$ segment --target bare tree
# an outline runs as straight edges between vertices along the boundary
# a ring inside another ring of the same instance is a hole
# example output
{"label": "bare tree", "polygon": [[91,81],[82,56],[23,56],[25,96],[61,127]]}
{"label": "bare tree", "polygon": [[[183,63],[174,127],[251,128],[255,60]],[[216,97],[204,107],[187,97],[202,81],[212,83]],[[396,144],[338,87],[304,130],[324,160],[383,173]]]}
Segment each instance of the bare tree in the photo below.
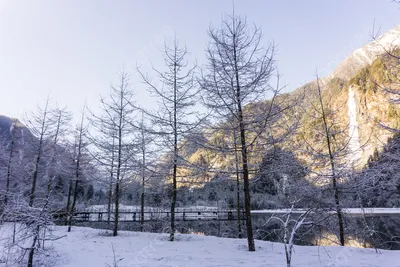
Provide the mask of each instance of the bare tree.
{"label": "bare tree", "polygon": [[195,87],[194,80],[194,73],[196,66],[188,67],[186,60],[188,53],[186,48],[181,48],[176,38],[171,48],[165,45],[164,54],[164,60],[167,70],[163,72],[153,68],[161,82],[161,86],[157,86],[150,78],[139,70],[144,83],[149,86],[149,90],[159,101],[159,110],[155,112],[145,111],[155,128],[152,132],[159,136],[167,150],[172,151],[172,174],[170,175],[172,182],[172,196],[170,210],[171,215],[170,236],[169,240],[174,242],[175,226],[175,210],[177,197],[178,183],[178,168],[184,167],[180,142],[192,132],[198,125],[196,112],[192,109],[198,101],[198,92]]}
{"label": "bare tree", "polygon": [[48,148],[48,141],[50,140],[54,133],[54,115],[51,111],[49,105],[49,99],[47,99],[43,109],[39,107],[37,114],[32,114],[31,118],[28,121],[28,127],[33,134],[38,138],[38,141],[34,140],[32,143],[34,150],[35,159],[34,157],[31,187],[29,197],[29,206],[33,206],[36,195],[36,188],[39,174],[42,170],[41,169],[41,161],[45,152]]}
{"label": "bare tree", "polygon": [[[43,245],[45,240],[50,240],[52,237],[46,237],[46,230],[51,223],[51,217],[50,210],[52,202],[51,198],[53,189],[51,185],[52,178],[56,173],[61,171],[58,165],[61,154],[58,146],[62,131],[64,121],[59,114],[63,113],[49,107],[49,99],[47,99],[43,109],[39,107],[37,112],[32,114],[27,121],[27,128],[14,121],[11,127],[11,150],[9,156],[9,166],[7,173],[9,178],[14,177],[14,181],[21,187],[19,192],[14,192],[12,198],[7,192],[7,206],[5,211],[2,215],[6,220],[14,222],[13,237],[13,246],[28,246],[24,248],[23,255],[28,252],[28,256],[27,263],[28,267],[33,266],[33,262],[35,251]],[[24,236],[18,236],[24,240],[17,240],[16,222],[23,222],[17,226],[25,231]],[[28,194],[23,182],[27,182],[30,189]],[[26,175],[25,170],[27,168],[29,176],[28,182],[24,179]],[[43,187],[48,189],[42,190],[36,190]]]}
{"label": "bare tree", "polygon": [[51,195],[50,194],[53,188],[53,185],[56,174],[64,172],[65,168],[65,164],[64,158],[66,155],[64,146],[68,143],[66,139],[68,137],[71,118],[72,118],[71,114],[65,109],[55,108],[57,109],[52,110],[54,121],[55,126],[53,135],[49,141],[49,147],[48,156],[46,157],[47,161],[46,167],[48,180],[47,183],[47,195]]}
{"label": "bare tree", "polygon": [[[99,116],[91,112],[90,123],[94,132],[89,132],[89,138],[94,147],[91,151],[92,156],[101,168],[106,178],[103,182],[107,189],[107,228],[110,229],[111,223],[111,215],[112,213],[114,196],[113,191],[115,183],[115,173],[116,151],[116,128],[114,124],[115,118],[110,117],[114,114],[104,112]],[[104,102],[103,98],[100,102]]]}
{"label": "bare tree", "polygon": [[155,155],[156,151],[153,144],[153,137],[151,134],[151,130],[149,130],[149,126],[147,126],[145,120],[144,113],[142,110],[142,117],[140,122],[138,126],[138,147],[140,151],[141,157],[139,161],[140,168],[139,172],[140,172],[141,181],[140,212],[141,213],[140,218],[140,230],[142,231],[144,230],[145,208],[145,195],[147,186],[150,179],[155,171],[152,167],[154,158],[150,155]]}
{"label": "bare tree", "polygon": [[74,147],[74,161],[73,159],[74,167],[74,180],[75,182],[72,203],[70,209],[68,212],[69,216],[68,219],[68,232],[72,231],[71,230],[73,217],[74,215],[77,199],[78,191],[78,187],[80,182],[82,170],[81,170],[83,150],[85,149],[85,144],[84,139],[87,129],[87,128],[84,124],[85,114],[82,110],[81,120],[76,130],[76,137]]}
{"label": "bare tree", "polygon": [[[102,98],[101,101],[103,114],[99,116],[92,113],[91,123],[94,127],[96,132],[90,137],[96,148],[96,152],[94,155],[96,159],[110,174],[110,178],[113,179],[113,185],[110,181],[110,189],[114,185],[114,217],[113,234],[115,237],[118,233],[119,211],[119,205],[121,194],[121,181],[132,173],[134,168],[135,160],[134,156],[136,151],[136,144],[134,139],[134,135],[136,128],[134,125],[134,114],[135,110],[133,103],[133,93],[130,88],[129,77],[127,73],[123,71],[119,74],[119,82],[117,86],[111,86],[111,90],[108,99]],[[109,189],[109,199],[111,199],[111,194]]]}
{"label": "bare tree", "polygon": [[331,131],[332,127],[328,123],[327,116],[323,101],[321,90],[319,83],[319,78],[317,81],[318,93],[321,111],[321,114],[323,122],[323,127],[325,134],[326,141],[326,145],[328,152],[330,166],[331,172],[332,185],[334,193],[335,207],[338,220],[339,228],[339,237],[341,246],[344,246],[345,241],[344,232],[344,228],[343,215],[342,208],[340,204],[339,191],[337,183],[337,172],[335,164],[335,157],[333,149],[331,140],[332,136],[332,132]]}
{"label": "bare tree", "polygon": [[[212,110],[216,118],[230,118],[237,123],[236,127],[239,138],[239,148],[241,159],[241,170],[243,177],[246,227],[249,251],[255,251],[251,213],[251,200],[249,186],[250,171],[249,166],[249,149],[257,140],[265,130],[274,112],[275,105],[274,100],[278,94],[278,90],[273,89],[268,83],[274,70],[274,46],[272,45],[265,49],[261,46],[262,34],[260,29],[256,27],[249,29],[246,19],[233,15],[223,19],[220,29],[210,28],[209,33],[210,40],[207,52],[208,63],[200,80],[206,106]],[[261,100],[265,100],[266,97],[272,97],[271,104],[260,113],[252,114],[246,113],[245,106],[250,103],[254,103]],[[251,136],[249,134],[250,129],[259,131]]]}
{"label": "bare tree", "polygon": [[[364,145],[358,145],[357,149],[351,147],[353,139],[353,132],[350,124],[347,124],[340,119],[340,112],[343,112],[343,108],[344,102],[333,100],[342,90],[336,91],[332,82],[324,85],[324,90],[317,74],[317,79],[315,85],[315,91],[310,91],[307,93],[310,98],[310,103],[309,108],[305,113],[304,119],[305,123],[302,128],[301,135],[306,148],[305,154],[312,160],[311,164],[314,182],[324,188],[322,194],[320,201],[324,209],[327,205],[332,207],[335,212],[337,220],[339,243],[343,247],[345,243],[345,235],[344,216],[342,204],[344,190],[350,191],[350,188],[345,188],[345,182],[348,177],[348,172],[352,170],[354,164],[355,156]],[[328,191],[328,195],[324,194]]]}
{"label": "bare tree", "polygon": [[267,223],[270,221],[274,220],[278,221],[281,225],[283,229],[282,239],[284,246],[285,250],[286,266],[288,267],[292,267],[292,256],[294,245],[295,240],[295,236],[299,234],[300,229],[306,227],[310,227],[313,225],[313,221],[308,217],[315,211],[312,208],[303,210],[300,214],[293,214],[295,210],[295,203],[293,203],[288,213],[280,217],[275,215],[271,216]]}

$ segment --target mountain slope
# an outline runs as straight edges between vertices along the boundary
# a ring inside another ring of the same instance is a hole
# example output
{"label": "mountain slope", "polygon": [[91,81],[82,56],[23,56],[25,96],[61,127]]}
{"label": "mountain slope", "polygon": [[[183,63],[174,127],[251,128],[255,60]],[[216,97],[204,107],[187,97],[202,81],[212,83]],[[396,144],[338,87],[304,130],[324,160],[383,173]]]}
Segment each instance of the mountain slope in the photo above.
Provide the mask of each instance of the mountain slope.
{"label": "mountain slope", "polygon": [[[358,153],[360,158],[357,168],[363,168],[375,150],[381,150],[383,146],[392,135],[392,134],[377,126],[379,121],[396,128],[400,121],[396,117],[398,108],[389,102],[387,96],[379,90],[372,90],[368,88],[376,82],[384,83],[390,80],[382,78],[389,75],[389,71],[385,66],[384,56],[386,51],[391,50],[400,45],[400,25],[382,35],[376,40],[353,52],[331,75],[320,80],[325,105],[334,113],[332,119],[336,122],[337,134],[334,139],[345,148],[344,155],[349,148],[346,143],[349,139],[351,134],[348,129],[350,121],[348,108],[349,88],[352,87],[353,117],[352,123],[358,125],[359,131],[359,140],[352,139],[352,143],[359,142],[362,151]],[[317,84],[315,80],[288,94],[282,95],[282,99],[300,99],[299,105],[289,110],[273,123],[271,127],[279,126],[285,120],[288,125],[299,120],[299,127],[292,135],[287,136],[285,141],[262,147],[252,146],[249,152],[257,150],[261,153],[250,159],[250,164],[256,169],[259,164],[267,151],[271,151],[272,147],[278,145],[281,149],[293,152],[296,156],[297,160],[303,163],[305,167],[315,171],[316,163],[310,156],[310,151],[303,137],[307,137],[310,146],[323,154],[326,149],[323,135],[315,130],[319,123],[318,101]],[[207,169],[224,169],[224,171],[233,172],[234,168],[234,154],[213,152],[203,148],[199,149],[186,157],[188,161],[196,165],[206,166]],[[208,137],[209,141],[227,146],[232,140],[232,133],[226,131],[217,133]],[[263,103],[254,103],[247,106],[248,113],[252,113],[251,109],[261,105],[268,105],[268,100]],[[279,138],[275,130],[271,130],[266,136],[271,139]],[[341,160],[345,163],[351,158],[344,156]],[[389,81],[396,82],[400,77]],[[228,119],[223,123],[230,123]],[[209,181],[209,177],[203,180]]]}
{"label": "mountain slope", "polygon": [[373,63],[373,61],[383,54],[387,51],[394,49],[400,46],[400,25],[399,25],[384,34],[379,37],[374,41],[369,43],[363,47],[356,50],[341,63],[333,72],[332,77],[341,78],[339,79],[348,80],[354,76],[359,71],[363,68]]}

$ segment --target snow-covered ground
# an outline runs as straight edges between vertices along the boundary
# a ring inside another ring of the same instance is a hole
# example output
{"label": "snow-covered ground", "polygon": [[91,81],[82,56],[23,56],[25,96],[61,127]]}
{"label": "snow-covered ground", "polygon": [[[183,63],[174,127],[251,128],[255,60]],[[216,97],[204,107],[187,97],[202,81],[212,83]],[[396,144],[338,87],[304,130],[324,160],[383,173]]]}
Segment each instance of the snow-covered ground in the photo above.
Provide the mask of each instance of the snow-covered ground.
{"label": "snow-covered ground", "polygon": [[[103,230],[81,227],[73,227],[71,233],[67,233],[67,227],[57,226],[46,236],[54,238],[65,236],[55,241],[47,241],[45,247],[45,253],[36,254],[35,259],[39,259],[41,263],[33,266],[47,267],[100,267],[104,266],[133,267],[217,267],[239,266],[258,267],[273,267],[286,266],[286,262],[283,244],[256,240],[256,252],[247,252],[247,241],[243,239],[233,239],[196,235],[176,234],[176,242],[169,242],[167,234],[144,233],[136,232],[120,231],[118,237],[112,237],[110,233]],[[292,266],[297,267],[400,267],[400,251],[391,251],[381,250],[377,252],[373,249],[366,249],[332,246],[321,247],[313,246],[295,246],[292,262]],[[12,231],[11,223],[8,227],[0,226],[0,266],[25,266],[25,264],[19,265],[5,265],[4,259],[8,250],[4,250],[7,235],[11,235]],[[118,262],[114,266],[114,260]]]}
{"label": "snow-covered ground", "polygon": [[[181,267],[233,266],[270,267],[286,266],[284,248],[282,244],[263,241],[256,241],[257,252],[247,252],[247,240],[220,238],[216,237],[193,235],[177,235],[177,242],[167,242],[168,234],[141,233],[121,231],[119,236],[113,238],[103,230],[79,227],[74,227],[72,233],[67,233],[65,227],[56,227],[53,234],[60,236],[67,235],[66,237],[54,242],[52,250],[56,257],[56,267],[88,267],[113,266],[113,247],[115,251],[115,257],[119,267]],[[323,267],[327,266],[356,267],[399,267],[400,251],[386,251],[382,250],[378,253],[373,249],[361,249],[346,247],[317,247],[295,246],[293,258],[293,266],[300,267]]]}

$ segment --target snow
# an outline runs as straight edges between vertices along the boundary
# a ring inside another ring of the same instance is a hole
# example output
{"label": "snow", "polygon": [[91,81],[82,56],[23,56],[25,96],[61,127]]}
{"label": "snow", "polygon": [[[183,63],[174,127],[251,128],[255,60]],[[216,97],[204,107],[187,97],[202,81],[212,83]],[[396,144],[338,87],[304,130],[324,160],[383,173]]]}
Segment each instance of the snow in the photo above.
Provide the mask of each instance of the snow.
{"label": "snow", "polygon": [[[81,227],[73,227],[69,234],[65,226],[55,226],[52,232],[52,236],[64,237],[55,241],[46,243],[46,253],[37,256],[45,263],[39,266],[66,267],[88,267],[113,266],[114,258],[118,263],[117,267],[212,267],[244,266],[259,267],[272,267],[286,266],[284,244],[256,240],[256,252],[247,252],[247,239],[233,239],[187,234],[177,234],[174,242],[168,242],[168,234],[161,234],[120,231],[118,237],[112,237],[110,233],[103,230]],[[381,250],[377,252],[373,249],[363,249],[347,247],[330,246],[326,247],[308,246],[293,246],[292,265],[296,267],[374,267],[399,267],[398,261],[400,251],[391,251]],[[10,234],[11,228],[0,226],[0,249],[4,244],[6,231]],[[0,260],[0,266],[4,267]],[[1,249],[0,254],[5,252]]]}
{"label": "snow", "polygon": [[[67,234],[65,238],[53,242],[53,249],[57,256],[56,267],[87,267],[112,266],[114,258],[113,253],[113,246],[119,267],[142,267],[146,266],[157,267],[180,267],[232,266],[271,267],[286,266],[283,244],[261,241],[256,241],[256,252],[247,252],[247,241],[243,239],[232,239],[193,235],[177,235],[177,242],[167,242],[168,234],[158,234],[120,231],[120,236],[114,237],[105,234],[104,230],[79,227],[73,227],[72,233],[67,233],[66,227],[56,227],[53,234],[60,236]],[[335,266],[350,267],[382,267],[400,266],[397,262],[400,255],[400,251],[381,251],[377,254],[374,249],[359,249],[347,247],[320,247],[294,246],[292,265],[298,267],[331,267]]]}
{"label": "snow", "polygon": [[357,60],[362,64],[364,64],[364,62],[367,62],[367,64],[372,64],[373,62],[372,58],[370,58],[365,49],[361,48],[358,49],[353,52],[353,57]]}
{"label": "snow", "polygon": [[400,45],[400,25],[399,25],[380,36],[374,41],[368,44],[362,48],[357,49],[354,54],[363,54],[365,59],[368,64],[371,64],[373,60],[386,51],[389,51],[396,48]]}

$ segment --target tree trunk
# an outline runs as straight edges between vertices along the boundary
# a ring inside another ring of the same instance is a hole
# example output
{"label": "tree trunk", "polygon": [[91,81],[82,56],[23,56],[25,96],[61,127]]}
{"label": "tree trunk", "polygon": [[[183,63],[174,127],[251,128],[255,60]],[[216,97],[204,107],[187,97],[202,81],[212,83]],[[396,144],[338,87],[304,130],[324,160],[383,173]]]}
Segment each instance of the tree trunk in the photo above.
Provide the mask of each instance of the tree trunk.
{"label": "tree trunk", "polygon": [[120,187],[119,180],[119,175],[117,170],[117,178],[115,186],[115,202],[114,221],[113,236],[117,236],[118,234],[119,212],[119,190],[120,192],[119,185]]}
{"label": "tree trunk", "polygon": [[324,107],[323,102],[320,85],[317,77],[318,92],[319,94],[319,99],[321,107],[323,123],[324,123],[324,127],[330,162],[331,167],[332,179],[332,184],[334,192],[335,205],[335,209],[337,214],[339,229],[339,236],[340,246],[344,246],[345,241],[344,232],[344,226],[342,210],[340,205],[339,190],[337,184],[335,164],[334,157],[331,146],[331,142],[328,124]]}
{"label": "tree trunk", "polygon": [[29,248],[28,262],[27,267],[33,267],[33,260],[35,249],[36,243],[38,239],[39,233],[39,231],[40,229],[38,225],[36,229],[35,228],[35,233],[33,239],[32,245],[30,249]]}
{"label": "tree trunk", "polygon": [[79,129],[79,134],[78,143],[76,163],[75,170],[75,184],[73,200],[71,210],[71,212],[69,216],[68,228],[68,232],[72,231],[71,230],[72,220],[74,215],[77,197],[78,188],[80,176],[79,174],[80,170],[80,163],[82,150],[83,134],[83,129],[84,113],[82,113],[81,123]]}
{"label": "tree trunk", "polygon": [[241,147],[242,165],[244,188],[244,192],[246,223],[246,227],[248,243],[248,251],[255,251],[255,246],[253,232],[251,216],[251,201],[249,179],[249,174],[247,154],[246,136],[244,122],[242,107],[241,93],[241,89],[239,76],[239,72],[237,64],[236,43],[235,35],[234,34],[233,39],[234,64],[236,87],[236,97],[238,113],[238,118],[240,135]]}
{"label": "tree trunk", "polygon": [[110,178],[108,194],[107,213],[107,228],[110,229],[111,212],[112,194],[113,180],[114,176],[114,172],[115,150],[115,138],[113,135],[112,140],[112,144],[111,161],[110,174]]}
{"label": "tree trunk", "polygon": [[79,184],[79,180],[76,178],[74,191],[73,200],[70,212],[69,211],[68,224],[68,232],[72,232],[71,231],[72,222],[75,210],[76,201],[77,197],[77,189]]}
{"label": "tree trunk", "polygon": [[[69,182],[68,193],[67,199],[66,212],[68,216],[71,212],[70,208],[71,204],[71,196],[72,194],[73,182],[71,178]],[[66,221],[65,220],[65,225],[68,225],[68,217]]]}
{"label": "tree trunk", "polygon": [[29,198],[29,206],[32,207],[34,203],[35,197],[36,186],[38,174],[39,165],[41,156],[41,145],[40,143],[39,152],[37,156],[36,155],[36,160],[34,169],[32,183],[31,190]]}
{"label": "tree trunk", "polygon": [[170,237],[169,241],[174,241],[175,227],[175,210],[177,195],[177,183],[176,179],[177,169],[177,165],[178,164],[174,163],[173,170],[173,188],[171,206],[171,211],[170,209],[171,215],[171,222]]}
{"label": "tree trunk", "polygon": [[235,163],[236,179],[236,183],[237,203],[237,215],[238,233],[238,237],[241,238],[242,238],[241,215],[240,202],[240,177],[239,168],[238,163],[239,165],[239,159],[237,151],[237,142],[236,144],[237,138],[236,133],[236,129],[233,129],[234,133],[234,141],[235,159]]}
{"label": "tree trunk", "polygon": [[122,156],[122,134],[123,112],[123,104],[124,96],[122,91],[121,90],[120,101],[119,121],[118,130],[118,151],[116,180],[115,189],[115,214],[114,223],[113,236],[117,236],[118,232],[119,214],[119,209],[120,187],[120,180],[121,170],[122,164],[121,166]]}
{"label": "tree trunk", "polygon": [[336,211],[338,220],[339,228],[339,237],[340,245],[343,246],[345,245],[344,226],[342,210],[340,205],[339,194],[339,190],[337,187],[337,182],[335,176],[333,179],[334,196],[335,198]]}
{"label": "tree trunk", "polygon": [[174,241],[175,227],[175,210],[177,195],[177,169],[178,147],[178,142],[177,119],[177,75],[176,54],[176,50],[175,48],[174,61],[174,116],[173,120],[174,142],[174,152],[173,175],[173,186],[171,206],[171,222],[170,237],[170,241]]}
{"label": "tree trunk", "polygon": [[[245,138],[245,131],[244,127],[243,122],[240,122],[241,141],[242,159],[243,174],[244,188],[245,206],[246,224],[246,226],[248,243],[248,247],[249,251],[255,251],[255,246],[253,232],[251,216],[251,199],[250,195],[249,174],[247,156],[247,150]],[[240,108],[239,114],[239,118],[242,118],[241,112],[242,112]]]}
{"label": "tree trunk", "polygon": [[141,131],[142,137],[142,184],[141,203],[141,214],[140,231],[142,231],[143,233],[144,225],[144,214],[145,194],[145,178],[146,150],[145,138],[144,134],[144,130],[143,113],[142,114],[142,123],[141,127],[142,127]]}
{"label": "tree trunk", "polygon": [[37,178],[38,178],[39,166],[42,154],[43,145],[45,130],[47,114],[47,103],[46,106],[43,116],[40,133],[39,144],[36,158],[34,170],[32,179],[32,183],[31,190],[29,198],[29,206],[32,207],[34,203],[35,197]]}
{"label": "tree trunk", "polygon": [[112,177],[111,177],[109,185],[108,194],[107,212],[107,229],[110,229],[111,213],[112,194]]}
{"label": "tree trunk", "polygon": [[[141,223],[140,230],[141,231],[143,232],[144,228],[144,195],[145,197],[144,189],[142,191],[141,198],[141,220],[140,225]],[[144,186],[143,184],[143,189],[144,187]]]}

